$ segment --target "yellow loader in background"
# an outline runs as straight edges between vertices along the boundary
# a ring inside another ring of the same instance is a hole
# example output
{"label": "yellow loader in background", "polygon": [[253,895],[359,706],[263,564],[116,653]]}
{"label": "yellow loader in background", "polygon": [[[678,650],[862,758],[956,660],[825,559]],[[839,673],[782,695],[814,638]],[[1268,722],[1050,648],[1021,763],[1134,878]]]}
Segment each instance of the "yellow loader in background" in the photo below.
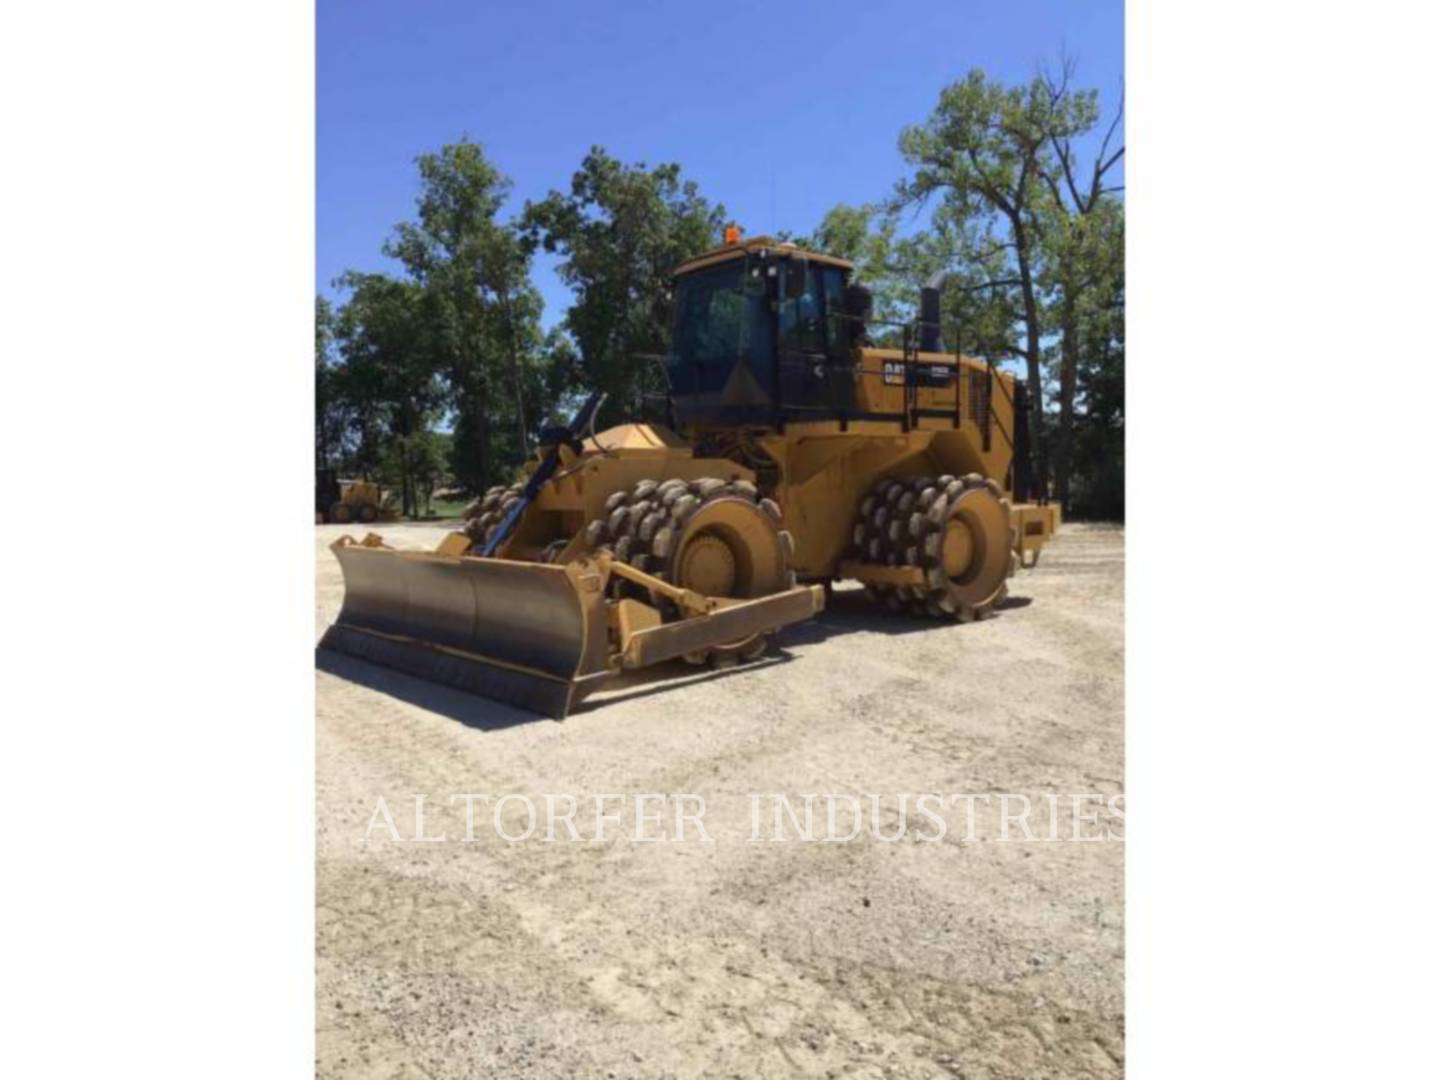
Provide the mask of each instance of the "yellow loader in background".
{"label": "yellow loader in background", "polygon": [[333,470],[319,468],[316,479],[316,523],[348,524],[352,522],[367,524],[379,521],[397,521],[399,516],[392,504],[393,496],[374,482],[361,479],[337,479]]}
{"label": "yellow loader in background", "polygon": [[674,342],[666,361],[674,428],[632,423],[594,432],[600,397],[592,396],[568,426],[549,429],[517,484],[492,489],[467,509],[464,530],[450,533],[434,552],[394,551],[377,534],[332,545],[345,577],[345,605],[320,645],[559,718],[609,675],[674,658],[723,665],[761,656],[771,632],[821,611],[830,582],[860,580],[875,601],[898,615],[970,621],[987,617],[1005,600],[1010,576],[1033,563],[1059,524],[1059,507],[1026,501],[1027,432],[1022,383],[984,362],[942,351],[938,286],[923,290],[920,319],[902,327],[898,349],[872,346],[869,291],[850,282],[850,262],[762,237],[742,242],[731,229],[726,244],[676,269]]}

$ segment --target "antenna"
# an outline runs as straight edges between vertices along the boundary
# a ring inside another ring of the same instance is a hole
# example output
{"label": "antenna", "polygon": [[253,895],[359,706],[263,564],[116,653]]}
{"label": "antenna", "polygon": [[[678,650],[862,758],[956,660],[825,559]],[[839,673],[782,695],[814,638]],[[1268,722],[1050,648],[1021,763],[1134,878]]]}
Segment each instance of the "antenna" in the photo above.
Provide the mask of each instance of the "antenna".
{"label": "antenna", "polygon": [[776,175],[774,162],[772,157],[770,172],[770,210],[771,224],[770,231],[771,235],[777,235],[778,224],[776,218]]}

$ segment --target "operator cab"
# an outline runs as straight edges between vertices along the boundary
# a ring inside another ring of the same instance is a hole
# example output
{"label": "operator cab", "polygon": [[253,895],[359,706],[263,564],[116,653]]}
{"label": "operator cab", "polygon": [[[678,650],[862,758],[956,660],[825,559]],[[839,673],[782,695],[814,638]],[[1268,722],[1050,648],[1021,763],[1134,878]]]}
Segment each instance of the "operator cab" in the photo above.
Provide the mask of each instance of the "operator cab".
{"label": "operator cab", "polygon": [[841,414],[855,405],[855,348],[863,333],[863,317],[848,286],[852,263],[762,236],[740,241],[735,230],[727,235],[728,244],[680,265],[674,274],[674,324],[667,369],[677,423],[775,427],[787,418]]}

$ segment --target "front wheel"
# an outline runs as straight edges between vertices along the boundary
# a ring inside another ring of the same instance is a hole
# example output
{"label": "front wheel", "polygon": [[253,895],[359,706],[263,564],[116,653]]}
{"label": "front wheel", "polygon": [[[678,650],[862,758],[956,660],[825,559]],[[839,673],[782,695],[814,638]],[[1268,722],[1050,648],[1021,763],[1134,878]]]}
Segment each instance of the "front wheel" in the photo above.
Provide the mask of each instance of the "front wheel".
{"label": "front wheel", "polygon": [[[705,596],[748,599],[770,595],[793,587],[795,579],[791,564],[794,547],[791,535],[781,528],[781,511],[773,501],[760,497],[753,483],[709,478],[691,481],[674,478],[664,481],[644,480],[630,489],[614,492],[606,502],[605,515],[591,521],[584,534],[591,549],[606,547],[617,558],[660,579]],[[765,651],[768,635],[760,634],[685,655],[686,660],[694,664],[712,663],[718,666],[758,657]],[[643,589],[617,578],[612,585],[618,595]],[[658,604],[667,622],[680,616],[668,600]]]}

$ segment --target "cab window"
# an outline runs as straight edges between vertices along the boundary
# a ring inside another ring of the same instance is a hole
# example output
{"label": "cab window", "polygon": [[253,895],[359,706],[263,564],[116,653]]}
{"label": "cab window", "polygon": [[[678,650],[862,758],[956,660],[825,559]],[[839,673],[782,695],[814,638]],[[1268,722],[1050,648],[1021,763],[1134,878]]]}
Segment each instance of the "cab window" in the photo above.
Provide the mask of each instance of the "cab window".
{"label": "cab window", "polygon": [[730,363],[747,348],[754,304],[740,289],[741,265],[732,262],[707,271],[687,275],[679,282],[676,301],[676,330],[673,350],[676,360],[691,364]]}

